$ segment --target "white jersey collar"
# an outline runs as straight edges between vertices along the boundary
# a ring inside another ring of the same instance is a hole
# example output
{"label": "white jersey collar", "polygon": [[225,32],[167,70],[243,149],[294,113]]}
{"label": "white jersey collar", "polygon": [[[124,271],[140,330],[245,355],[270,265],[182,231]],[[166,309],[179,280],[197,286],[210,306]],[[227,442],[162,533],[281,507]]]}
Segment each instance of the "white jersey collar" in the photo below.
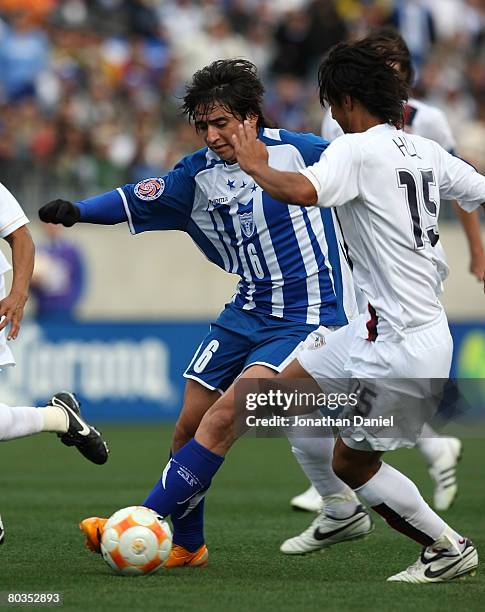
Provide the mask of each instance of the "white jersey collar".
{"label": "white jersey collar", "polygon": [[393,125],[386,123],[382,123],[368,129],[365,133],[370,133],[390,131],[398,131],[398,129]]}

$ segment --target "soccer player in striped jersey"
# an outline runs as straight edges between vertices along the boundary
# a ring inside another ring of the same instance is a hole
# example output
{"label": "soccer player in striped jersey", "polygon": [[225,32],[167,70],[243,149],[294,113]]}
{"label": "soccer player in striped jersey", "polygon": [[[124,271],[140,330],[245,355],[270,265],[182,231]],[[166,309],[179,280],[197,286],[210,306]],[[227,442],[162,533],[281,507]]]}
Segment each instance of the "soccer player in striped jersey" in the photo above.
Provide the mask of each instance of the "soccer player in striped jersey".
{"label": "soccer player in striped jersey", "polygon": [[[458,438],[441,436],[427,424],[423,428],[423,434],[416,445],[427,461],[430,475],[435,484],[433,503],[436,510],[447,510],[453,503],[458,491],[456,476],[456,467],[461,454],[462,443]],[[404,131],[434,140],[450,153],[454,154],[456,145],[451,129],[443,112],[436,108],[411,97],[406,103],[404,115]],[[413,82],[413,72],[412,59],[405,41],[397,31],[387,27],[368,37],[400,73],[410,88]],[[470,271],[479,281],[483,280],[485,273],[485,255],[481,234],[478,210],[468,213],[454,203],[455,210],[463,226],[469,246],[470,256]],[[322,500],[315,487],[311,486],[306,491],[292,499],[290,503],[294,508],[317,512],[321,510]],[[329,107],[324,113],[322,124],[322,137],[330,142],[344,134],[342,129],[332,116]],[[443,281],[447,278],[449,271],[443,246],[438,242],[434,249],[437,268]],[[365,298],[361,299],[362,293],[357,288],[356,295],[359,308],[368,308]],[[441,293],[441,283],[436,287]]]}
{"label": "soccer player in striped jersey", "polygon": [[[331,334],[325,334],[325,341],[315,352],[304,348],[280,376],[286,379],[311,377],[324,387],[330,383],[342,383],[345,376],[358,380],[362,390],[372,378],[377,385],[377,393],[367,393],[365,407],[367,417],[394,414],[403,425],[393,437],[392,430],[344,424],[334,450],[334,472],[395,529],[425,546],[417,562],[387,580],[411,583],[445,582],[475,572],[479,559],[474,544],[445,523],[425,502],[415,485],[403,474],[380,460],[383,452],[415,443],[420,431],[414,401],[427,410],[432,380],[448,378],[452,355],[452,341],[444,311],[436,296],[436,284],[441,281],[435,264],[436,226],[441,200],[456,199],[464,210],[472,211],[485,203],[485,177],[432,141],[400,130],[407,91],[405,84],[383,54],[377,51],[369,38],[352,43],[342,43],[333,48],[319,69],[320,102],[331,105],[333,115],[346,134],[332,143],[316,164],[298,173],[284,172],[270,166],[266,148],[246,122],[233,138],[239,165],[275,198],[283,202],[309,202],[309,206],[336,207],[353,263],[353,276],[369,301],[369,315],[363,315]],[[200,445],[214,453],[223,453],[228,446],[213,436],[210,411],[195,436]],[[314,540],[321,536],[319,524],[312,526]]]}
{"label": "soccer player in striped jersey", "polygon": [[[42,220],[71,226],[77,221],[107,224],[127,222],[131,232],[174,229],[187,232],[207,258],[216,265],[240,277],[235,295],[211,327],[184,374],[187,380],[183,405],[172,440],[173,466],[178,452],[186,443],[197,445],[192,439],[203,416],[213,405],[222,402],[231,415],[218,425],[231,437],[235,378],[268,378],[281,371],[291,354],[310,333],[322,326],[333,329],[346,325],[357,313],[350,269],[341,253],[341,247],[331,211],[308,210],[300,206],[282,206],[266,194],[237,164],[231,138],[241,119],[249,120],[268,147],[274,164],[283,169],[297,171],[318,160],[328,143],[313,135],[303,135],[269,127],[261,109],[263,88],[252,63],[241,60],[221,60],[197,72],[185,95],[184,111],[208,145],[184,158],[165,176],[144,180],[74,204],[59,199],[47,204],[39,212]],[[306,473],[332,503],[344,508],[350,504],[358,516],[360,533],[367,533],[372,527],[368,514],[359,507],[352,491],[334,475],[331,469],[333,438],[328,436],[312,446],[310,459],[307,449],[296,455]],[[167,565],[204,565],[208,557],[203,534],[203,492],[188,504],[179,505],[172,517],[175,544]],[[170,499],[165,472],[144,504],[163,514]],[[86,520],[83,528],[96,537],[103,522]],[[297,449],[299,442],[292,439],[292,446]]]}

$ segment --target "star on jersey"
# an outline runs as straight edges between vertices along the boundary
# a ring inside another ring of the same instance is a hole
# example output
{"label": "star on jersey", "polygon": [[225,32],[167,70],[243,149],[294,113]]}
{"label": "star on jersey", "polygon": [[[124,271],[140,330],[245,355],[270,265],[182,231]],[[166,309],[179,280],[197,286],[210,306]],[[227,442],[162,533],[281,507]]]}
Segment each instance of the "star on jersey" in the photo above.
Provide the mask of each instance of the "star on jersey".
{"label": "star on jersey", "polygon": [[256,184],[254,182],[253,185],[251,188],[251,192],[255,192],[257,189],[258,188]]}
{"label": "star on jersey", "polygon": [[243,181],[241,187],[239,188],[243,188],[246,187],[247,184]]}
{"label": "star on jersey", "polygon": [[232,181],[228,179],[226,183],[230,190],[234,189],[235,187],[235,181]]}

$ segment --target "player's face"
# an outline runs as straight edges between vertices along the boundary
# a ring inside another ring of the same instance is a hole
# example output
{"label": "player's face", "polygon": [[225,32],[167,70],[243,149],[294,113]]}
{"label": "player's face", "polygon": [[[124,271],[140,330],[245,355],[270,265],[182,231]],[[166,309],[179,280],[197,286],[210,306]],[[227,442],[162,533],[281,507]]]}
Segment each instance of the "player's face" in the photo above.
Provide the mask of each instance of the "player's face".
{"label": "player's face", "polygon": [[[237,130],[242,119],[235,116],[221,106],[216,104],[206,113],[196,114],[195,121],[195,127],[197,131],[203,138],[207,146],[219,156],[223,160],[229,163],[236,163],[236,158],[235,151],[232,142],[232,136]],[[256,124],[257,118],[248,119]]]}

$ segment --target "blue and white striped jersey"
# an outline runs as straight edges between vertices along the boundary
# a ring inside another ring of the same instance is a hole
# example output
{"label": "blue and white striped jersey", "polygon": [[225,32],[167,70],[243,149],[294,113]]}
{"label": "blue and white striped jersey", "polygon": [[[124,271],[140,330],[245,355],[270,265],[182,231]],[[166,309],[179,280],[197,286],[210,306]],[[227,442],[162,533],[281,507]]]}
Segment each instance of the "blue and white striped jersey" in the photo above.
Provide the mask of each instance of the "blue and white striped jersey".
{"label": "blue and white striped jersey", "polygon": [[[144,180],[136,185],[127,185],[117,190],[123,201],[131,232],[135,234],[145,231],[175,229],[187,232],[209,260],[228,272],[237,274],[240,278],[233,301],[236,307],[297,322],[319,325],[345,325],[355,314],[355,301],[350,271],[344,257],[331,210],[290,205],[285,206],[274,200],[235,164],[227,164],[208,148],[204,148],[184,158],[164,177]],[[288,171],[298,171],[318,161],[328,143],[312,134],[299,134],[277,129],[260,129],[259,137],[269,148],[270,164],[275,168]]]}

